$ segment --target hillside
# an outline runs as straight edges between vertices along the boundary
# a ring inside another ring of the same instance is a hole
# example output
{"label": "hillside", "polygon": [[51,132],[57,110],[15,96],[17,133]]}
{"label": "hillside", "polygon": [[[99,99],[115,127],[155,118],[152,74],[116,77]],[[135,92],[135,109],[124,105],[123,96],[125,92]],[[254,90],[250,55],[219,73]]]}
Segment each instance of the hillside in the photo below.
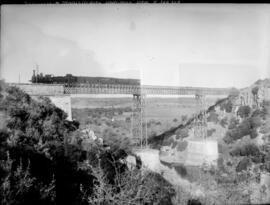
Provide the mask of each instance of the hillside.
{"label": "hillside", "polygon": [[[219,186],[233,186],[234,189],[241,190],[239,194],[250,201],[239,201],[239,203],[266,203],[270,202],[270,184],[270,101],[267,95],[262,95],[270,91],[266,89],[269,84],[269,79],[258,81],[249,87],[242,90],[238,96],[230,96],[218,101],[207,109],[205,116],[205,138],[195,134],[196,130],[196,119],[201,118],[202,113],[187,120],[187,122],[149,139],[150,146],[160,150],[160,160],[168,166],[174,167],[176,170],[180,170],[180,174],[186,173],[187,179],[195,181],[201,185],[204,177],[208,177],[207,181],[212,181],[213,184],[208,188],[204,183],[203,188],[207,190],[207,194],[214,194],[218,190],[222,192]],[[198,175],[194,174],[197,170],[201,170],[202,167],[204,171]],[[202,161],[204,155],[208,161]],[[247,190],[247,187],[253,187],[253,190]],[[199,166],[196,168],[191,168],[188,166]],[[210,173],[208,176],[206,172]],[[240,184],[243,185],[242,189]]]}

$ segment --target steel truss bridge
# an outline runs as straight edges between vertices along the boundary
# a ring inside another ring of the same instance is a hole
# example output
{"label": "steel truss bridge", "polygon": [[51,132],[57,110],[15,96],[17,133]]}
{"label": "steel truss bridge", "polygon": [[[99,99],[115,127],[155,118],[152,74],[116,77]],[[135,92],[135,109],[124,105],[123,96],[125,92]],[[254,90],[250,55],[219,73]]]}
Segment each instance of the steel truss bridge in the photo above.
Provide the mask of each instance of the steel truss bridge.
{"label": "steel truss bridge", "polygon": [[133,86],[135,85],[126,85],[94,84],[83,84],[79,85],[74,85],[72,86],[64,85],[64,93],[67,94],[117,94],[140,95],[228,95],[238,91],[232,88],[208,88],[198,87],[164,86],[142,85]]}
{"label": "steel truss bridge", "polygon": [[203,105],[202,104],[202,100],[208,95],[227,95],[235,95],[239,93],[238,89],[232,88],[215,88],[193,87],[169,86],[138,85],[128,85],[106,84],[86,84],[74,85],[52,84],[25,84],[11,83],[8,85],[18,87],[30,95],[35,96],[68,96],[80,94],[124,94],[133,96],[133,100],[132,127],[132,133],[134,138],[139,138],[141,146],[147,145],[147,134],[144,135],[143,126],[147,128],[144,116],[145,98],[148,95],[174,95],[178,96],[185,95],[189,95],[194,96],[199,106]]}

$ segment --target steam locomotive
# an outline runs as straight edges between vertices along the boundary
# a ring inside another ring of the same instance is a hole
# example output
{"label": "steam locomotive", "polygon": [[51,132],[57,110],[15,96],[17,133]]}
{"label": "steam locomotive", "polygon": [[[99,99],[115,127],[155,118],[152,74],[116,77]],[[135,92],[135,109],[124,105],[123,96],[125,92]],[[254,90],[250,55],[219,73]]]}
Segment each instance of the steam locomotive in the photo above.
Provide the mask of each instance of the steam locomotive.
{"label": "steam locomotive", "polygon": [[106,84],[135,85],[140,85],[140,80],[138,79],[123,79],[119,78],[103,77],[90,77],[78,76],[74,76],[71,74],[66,74],[66,76],[55,76],[47,74],[45,75],[36,73],[34,69],[30,82],[35,83],[54,84],[63,84],[69,86],[67,85],[86,84]]}

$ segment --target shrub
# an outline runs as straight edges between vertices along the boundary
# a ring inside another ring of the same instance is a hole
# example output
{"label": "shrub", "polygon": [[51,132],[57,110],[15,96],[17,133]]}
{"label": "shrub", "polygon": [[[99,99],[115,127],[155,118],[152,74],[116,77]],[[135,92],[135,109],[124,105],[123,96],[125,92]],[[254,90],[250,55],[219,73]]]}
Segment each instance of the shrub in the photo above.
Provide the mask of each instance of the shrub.
{"label": "shrub", "polygon": [[268,100],[264,100],[262,104],[262,108],[263,107],[261,112],[262,112],[263,118],[264,120],[269,113],[270,109],[270,101]]}
{"label": "shrub", "polygon": [[247,105],[243,105],[245,106],[240,106],[237,112],[237,116],[238,114],[241,118],[245,118],[249,116],[251,112],[251,108]]}
{"label": "shrub", "polygon": [[182,115],[181,118],[182,122],[185,122],[188,118],[188,116],[186,115]]}
{"label": "shrub", "polygon": [[203,203],[198,199],[189,199],[187,203],[187,205],[202,205]]}
{"label": "shrub", "polygon": [[178,142],[176,141],[174,141],[172,147],[173,148],[175,148],[178,144]]}
{"label": "shrub", "polygon": [[232,112],[233,104],[231,101],[232,100],[226,100],[226,101],[221,103],[220,108],[222,110],[224,110],[228,113]]}
{"label": "shrub", "polygon": [[183,139],[187,137],[188,137],[188,128],[180,128],[178,129],[177,129],[175,133],[176,135],[176,139]]}
{"label": "shrub", "polygon": [[251,117],[249,121],[250,121],[251,127],[253,129],[257,128],[262,125],[262,121],[260,117],[258,116],[253,116],[255,117]]}
{"label": "shrub", "polygon": [[219,143],[218,144],[218,151],[220,154],[224,154],[225,150],[226,152],[226,147],[223,145]]}
{"label": "shrub", "polygon": [[221,157],[219,157],[217,161],[217,163],[218,169],[224,172],[225,172],[224,159]]}
{"label": "shrub", "polygon": [[213,128],[214,129],[207,130],[207,137],[213,136],[211,135],[217,130]]}
{"label": "shrub", "polygon": [[229,126],[229,127],[233,128],[228,130],[224,138],[224,140],[226,143],[230,143],[243,137],[249,134],[252,139],[257,137],[258,133],[257,134],[257,129],[262,123],[260,118],[258,117],[250,117],[252,118],[247,118],[243,120],[241,124],[237,126],[233,125],[234,126]]}
{"label": "shrub", "polygon": [[53,178],[50,183],[46,184],[42,183],[30,174],[30,161],[25,167],[22,162],[22,159],[20,159],[20,163],[16,165],[16,163],[10,158],[8,154],[6,159],[2,161],[0,167],[4,172],[2,176],[1,175],[0,194],[1,204],[44,204],[54,204],[56,195],[55,185],[55,181]]}
{"label": "shrub", "polygon": [[251,160],[247,157],[244,157],[238,164],[236,167],[236,172],[240,172],[248,169],[248,167],[250,167],[252,163],[251,164]]}
{"label": "shrub", "polygon": [[259,156],[261,153],[258,147],[256,146],[258,145],[252,144],[246,144],[242,146],[239,146],[233,149],[230,153],[232,156]]}
{"label": "shrub", "polygon": [[210,122],[212,122],[217,123],[218,121],[218,113],[217,115],[215,111],[210,111],[208,118],[207,116],[207,121]]}
{"label": "shrub", "polygon": [[170,184],[163,178],[158,174],[151,172],[146,172],[142,173],[139,169],[134,169],[126,172],[116,177],[116,184],[117,190],[106,181],[102,170],[98,169],[96,172],[94,169],[94,176],[98,179],[99,183],[94,186],[94,195],[88,197],[89,204],[97,205],[102,204],[122,205],[131,204],[153,204],[168,205],[172,205],[171,197],[175,195],[175,192]]}
{"label": "shrub", "polygon": [[238,130],[234,129],[232,130],[228,130],[226,133],[224,138],[223,139],[225,143],[229,144],[238,139],[239,138],[239,134]]}
{"label": "shrub", "polygon": [[152,130],[150,134],[150,137],[156,136],[157,134],[157,132]]}
{"label": "shrub", "polygon": [[177,173],[182,177],[186,177],[187,175],[187,171],[185,167],[186,166],[180,165],[178,165],[174,167]]}
{"label": "shrub", "polygon": [[270,172],[270,152],[268,152],[265,157],[264,160],[264,166],[267,171]]}
{"label": "shrub", "polygon": [[175,140],[174,140],[172,136],[170,136],[170,137],[164,140],[163,142],[163,146],[171,146],[171,144],[173,144]]}
{"label": "shrub", "polygon": [[177,147],[177,151],[183,152],[181,151],[183,151],[187,148],[188,142],[184,140],[184,141],[179,142]]}
{"label": "shrub", "polygon": [[234,117],[232,119],[231,117],[230,123],[228,127],[228,129],[232,129],[236,128],[239,123],[239,120]]}
{"label": "shrub", "polygon": [[131,118],[130,117],[126,117],[125,121],[127,122],[131,122]]}
{"label": "shrub", "polygon": [[228,125],[228,119],[229,118],[225,117],[221,119],[220,124],[223,128],[227,127],[225,126]]}
{"label": "shrub", "polygon": [[[104,138],[104,144],[93,141],[89,142],[87,147],[77,144],[75,139],[71,145],[68,139],[76,138],[78,133],[74,133],[78,128],[78,123],[65,120],[66,115],[63,111],[56,107],[46,98],[39,99],[38,101],[31,99],[30,96],[16,88],[11,88],[1,101],[1,107],[3,107],[9,116],[7,120],[8,132],[0,131],[0,154],[1,159],[0,168],[0,198],[2,204],[68,204],[72,205],[79,204],[127,204],[135,199],[137,204],[145,203],[146,204],[171,204],[170,199],[174,193],[167,181],[159,175],[154,173],[149,173],[142,175],[141,170],[137,170],[134,177],[134,173],[126,175],[128,171],[124,159],[127,155],[128,140],[125,138],[120,138],[114,133],[107,131],[108,139]],[[8,168],[9,163],[2,163],[9,157],[3,156],[7,151],[10,152],[10,158],[15,162]],[[102,179],[94,172],[98,166],[103,172]],[[112,201],[112,198],[104,198],[104,196],[113,196],[116,201]],[[81,139],[81,144],[86,144],[86,139]],[[123,183],[117,183],[122,180]],[[94,199],[94,203],[90,200]]]}

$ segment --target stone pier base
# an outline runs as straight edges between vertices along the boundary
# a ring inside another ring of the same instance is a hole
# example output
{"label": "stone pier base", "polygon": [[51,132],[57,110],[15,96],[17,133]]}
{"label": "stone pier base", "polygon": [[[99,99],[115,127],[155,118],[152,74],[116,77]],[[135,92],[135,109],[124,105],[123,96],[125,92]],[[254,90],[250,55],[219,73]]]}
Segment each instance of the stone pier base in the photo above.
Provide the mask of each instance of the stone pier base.
{"label": "stone pier base", "polygon": [[59,96],[49,96],[50,99],[54,104],[65,112],[66,112],[68,116],[67,119],[68,120],[72,120],[72,116],[71,103],[71,97],[68,95],[63,95]]}

